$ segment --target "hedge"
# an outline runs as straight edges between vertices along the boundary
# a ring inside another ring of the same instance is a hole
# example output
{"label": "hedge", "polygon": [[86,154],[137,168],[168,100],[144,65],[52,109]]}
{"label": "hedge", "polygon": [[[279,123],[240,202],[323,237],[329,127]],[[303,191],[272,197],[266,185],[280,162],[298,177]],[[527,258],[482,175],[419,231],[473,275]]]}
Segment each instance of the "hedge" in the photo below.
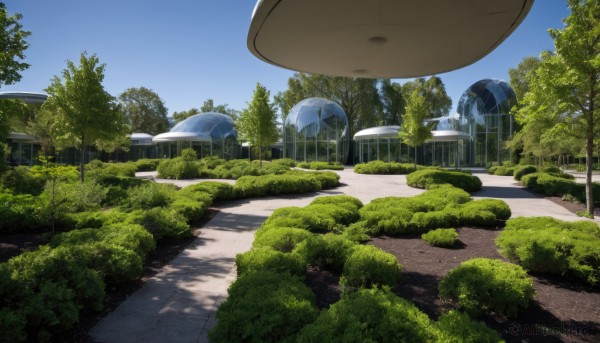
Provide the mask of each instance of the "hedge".
{"label": "hedge", "polygon": [[449,272],[441,281],[439,285],[439,294],[442,299],[455,303],[458,308],[463,310],[471,316],[476,317],[483,313],[494,312],[499,315],[513,317],[517,315],[519,308],[527,308],[535,293],[532,280],[520,266],[498,260],[485,258],[476,258],[464,262]]}
{"label": "hedge", "polygon": [[295,342],[297,334],[302,328],[316,319],[318,315],[318,310],[315,304],[315,297],[311,290],[298,278],[285,273],[264,272],[259,272],[243,274],[230,286],[228,299],[220,305],[216,314],[217,321],[216,325],[209,333],[209,339],[214,343],[227,342]]}
{"label": "hedge", "polygon": [[314,236],[307,230],[297,228],[279,227],[271,227],[269,234],[258,235],[253,242],[253,247],[269,247],[284,253],[290,253],[300,243]]}
{"label": "hedge", "polygon": [[567,222],[548,217],[520,217],[507,221],[505,229],[501,232],[496,241],[500,253],[505,257],[515,261],[527,270],[550,273],[561,275],[573,275],[593,285],[600,283],[600,228],[595,222],[586,221]]}
{"label": "hedge", "polygon": [[460,188],[468,192],[472,192],[480,190],[482,185],[481,180],[477,177],[461,172],[427,168],[425,169],[421,169],[407,175],[407,184],[412,187],[419,188],[428,188],[435,184],[450,184],[455,187]]}
{"label": "hedge", "polygon": [[376,160],[365,163],[359,163],[354,166],[354,172],[360,174],[387,174],[402,175],[411,173],[419,169],[426,168],[419,165],[415,168],[414,164],[406,164],[395,162],[387,162]]}
{"label": "hedge", "polygon": [[323,235],[314,235],[299,243],[295,248],[293,252],[300,257],[305,265],[317,266],[340,274],[344,268],[347,259],[358,245],[354,242],[347,239],[343,236],[331,233]]}
{"label": "hedge", "polygon": [[303,328],[298,337],[297,342],[429,342],[436,341],[437,331],[427,315],[420,311],[415,305],[395,295],[387,288],[381,289],[376,288],[372,289],[361,289],[356,292],[343,296],[341,300],[324,310],[314,323],[310,324]]}
{"label": "hedge", "polygon": [[402,267],[395,257],[395,256],[371,245],[356,245],[347,258],[344,265],[343,272],[343,276],[349,287],[371,287],[375,285],[395,287],[401,277]]}
{"label": "hedge", "polygon": [[269,247],[255,247],[246,253],[236,255],[237,276],[260,271],[285,272],[292,274],[301,276],[305,274],[306,269],[301,260],[296,254],[284,253]]}
{"label": "hedge", "polygon": [[[526,187],[530,188],[536,192],[541,193],[547,196],[557,196],[561,197],[567,194],[574,196],[579,202],[586,203],[585,189],[586,185],[583,183],[578,183],[573,180],[574,177],[571,174],[538,172],[525,175],[521,180]],[[595,204],[600,204],[600,183],[594,182],[592,185],[592,190],[595,201]]]}

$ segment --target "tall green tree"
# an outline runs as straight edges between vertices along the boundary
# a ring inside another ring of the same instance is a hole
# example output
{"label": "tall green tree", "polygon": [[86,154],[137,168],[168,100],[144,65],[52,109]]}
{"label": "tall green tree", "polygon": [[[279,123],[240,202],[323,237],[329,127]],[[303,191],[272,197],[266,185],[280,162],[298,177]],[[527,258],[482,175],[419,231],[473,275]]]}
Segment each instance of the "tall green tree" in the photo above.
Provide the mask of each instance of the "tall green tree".
{"label": "tall green tree", "polygon": [[276,113],[274,105],[269,100],[270,92],[258,82],[254,91],[252,101],[248,104],[248,108],[243,110],[238,122],[238,131],[242,137],[246,139],[251,145],[259,147],[259,165],[262,169],[262,149],[269,146],[278,140],[278,134],[276,124]]}
{"label": "tall green tree", "polygon": [[521,103],[524,99],[525,94],[529,91],[530,85],[534,80],[536,72],[540,65],[541,61],[539,57],[525,57],[519,64],[516,68],[510,68],[508,72],[510,79],[510,86],[514,91],[517,99],[517,103]]}
{"label": "tall green tree", "polygon": [[383,117],[382,119],[383,125],[400,125],[401,123],[402,116],[405,112],[405,101],[402,92],[402,87],[399,83],[391,82],[388,78],[381,81],[380,93],[383,110]]}
{"label": "tall green tree", "polygon": [[86,149],[89,145],[94,144],[98,141],[115,139],[124,134],[126,130],[125,119],[116,102],[115,98],[106,92],[102,84],[104,78],[105,64],[99,64],[99,58],[94,54],[89,57],[85,52],[81,54],[78,67],[71,61],[67,61],[67,66],[62,73],[62,78],[55,76],[46,91],[49,97],[42,107],[55,112],[57,116],[55,128],[59,139],[75,146],[80,150],[80,182],[84,183],[84,162]]}
{"label": "tall green tree", "polygon": [[519,111],[519,115],[526,123],[542,116],[550,116],[557,123],[545,135],[569,135],[585,141],[586,165],[586,209],[593,216],[594,203],[592,189],[593,154],[595,142],[600,136],[600,2],[596,0],[568,0],[571,13],[564,21],[564,29],[549,29],[555,45],[555,53],[544,52],[541,57],[541,62],[528,92],[524,98],[524,105]]}
{"label": "tall green tree", "polygon": [[452,99],[446,94],[445,86],[440,78],[436,76],[432,76],[428,79],[422,78],[417,78],[404,84],[402,88],[403,95],[407,100],[416,89],[425,99],[428,113],[426,118],[433,118],[442,117],[448,115],[452,107]]}
{"label": "tall green tree", "polygon": [[[0,88],[4,85],[9,85],[19,81],[21,78],[21,72],[27,69],[30,65],[22,61],[25,59],[24,51],[30,46],[25,39],[32,33],[24,30],[20,22],[22,15],[18,14],[9,15],[3,2],[0,2],[0,42],[2,42],[0,60]],[[5,155],[7,148],[4,143],[10,131],[11,115],[12,111],[16,108],[20,108],[20,105],[11,100],[0,100],[0,173],[6,168]]]}
{"label": "tall green tree", "polygon": [[147,133],[152,135],[156,135],[163,132],[167,131],[169,127],[168,115],[168,111],[159,95],[150,89],[143,87],[138,88],[129,88],[119,95],[119,101],[128,125],[131,132]]}
{"label": "tall green tree", "polygon": [[399,135],[403,143],[404,143],[415,148],[415,160],[414,162],[415,168],[417,163],[416,148],[424,144],[426,140],[432,137],[431,130],[423,123],[429,113],[429,108],[427,105],[425,97],[420,94],[419,90],[414,90],[408,99],[405,113],[402,117],[402,126]]}

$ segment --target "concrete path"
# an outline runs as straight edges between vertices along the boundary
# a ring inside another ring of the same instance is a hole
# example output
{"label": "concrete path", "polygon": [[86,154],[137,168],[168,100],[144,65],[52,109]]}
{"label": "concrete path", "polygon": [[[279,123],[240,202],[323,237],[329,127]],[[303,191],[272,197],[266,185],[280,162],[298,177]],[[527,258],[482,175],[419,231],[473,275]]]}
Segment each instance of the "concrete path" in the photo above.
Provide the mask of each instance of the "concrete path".
{"label": "concrete path", "polygon": [[[353,173],[352,169],[340,171],[342,186],[332,190],[306,195],[262,198],[230,202],[210,221],[201,230],[201,235],[171,263],[121,304],[116,310],[109,314],[91,330],[90,335],[93,342],[207,342],[207,331],[215,325],[215,310],[227,295],[227,288],[236,277],[235,255],[250,250],[254,232],[275,209],[286,206],[307,206],[316,196],[342,194],[354,196],[366,203],[376,198],[390,196],[414,196],[424,191],[406,186],[406,176],[388,175],[360,175]],[[577,220],[581,219],[548,200],[536,196],[515,186],[512,178],[482,174],[475,174],[483,180],[484,189],[474,194],[475,198],[501,198],[509,204],[514,216],[540,216],[547,215],[567,220]],[[189,184],[189,180],[177,181],[168,180],[181,186]],[[156,182],[168,182],[163,179]]]}

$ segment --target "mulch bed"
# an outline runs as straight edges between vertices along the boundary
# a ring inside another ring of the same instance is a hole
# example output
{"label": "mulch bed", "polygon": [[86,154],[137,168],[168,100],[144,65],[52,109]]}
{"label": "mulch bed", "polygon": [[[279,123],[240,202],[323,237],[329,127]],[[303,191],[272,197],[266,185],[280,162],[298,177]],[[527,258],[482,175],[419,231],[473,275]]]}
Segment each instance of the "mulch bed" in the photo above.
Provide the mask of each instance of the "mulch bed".
{"label": "mulch bed", "polygon": [[[591,287],[577,280],[568,280],[555,276],[533,274],[534,287],[537,293],[535,299],[526,310],[520,310],[518,318],[508,318],[492,315],[485,316],[481,318],[486,324],[499,332],[507,342],[600,342],[600,287]],[[432,247],[416,236],[399,238],[391,237],[374,238],[370,243],[394,255],[404,267],[402,281],[393,290],[400,296],[413,302],[433,319],[437,319],[440,314],[451,309],[452,305],[442,302],[438,297],[438,285],[442,277],[462,262],[475,257],[481,257],[503,259],[497,251],[494,241],[501,229],[464,228],[459,230],[461,244],[457,248],[451,249]],[[308,274],[306,283],[316,292],[318,305],[323,309],[338,300],[340,290],[337,284],[339,277],[323,271],[312,269]]]}

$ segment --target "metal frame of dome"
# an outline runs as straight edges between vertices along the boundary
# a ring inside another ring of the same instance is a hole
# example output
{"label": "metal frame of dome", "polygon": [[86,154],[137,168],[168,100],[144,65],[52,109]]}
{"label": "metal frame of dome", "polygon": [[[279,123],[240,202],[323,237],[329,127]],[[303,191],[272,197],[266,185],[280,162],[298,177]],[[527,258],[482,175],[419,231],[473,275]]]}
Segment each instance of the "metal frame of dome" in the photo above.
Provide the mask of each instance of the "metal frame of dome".
{"label": "metal frame of dome", "polygon": [[450,71],[472,64],[490,53],[510,35],[522,22],[532,7],[534,0],[504,0],[500,1],[480,0],[418,0],[327,0],[258,0],[254,9],[247,39],[247,47],[257,58],[274,65],[297,71],[320,74],[353,77],[386,78],[404,78],[428,75]]}

